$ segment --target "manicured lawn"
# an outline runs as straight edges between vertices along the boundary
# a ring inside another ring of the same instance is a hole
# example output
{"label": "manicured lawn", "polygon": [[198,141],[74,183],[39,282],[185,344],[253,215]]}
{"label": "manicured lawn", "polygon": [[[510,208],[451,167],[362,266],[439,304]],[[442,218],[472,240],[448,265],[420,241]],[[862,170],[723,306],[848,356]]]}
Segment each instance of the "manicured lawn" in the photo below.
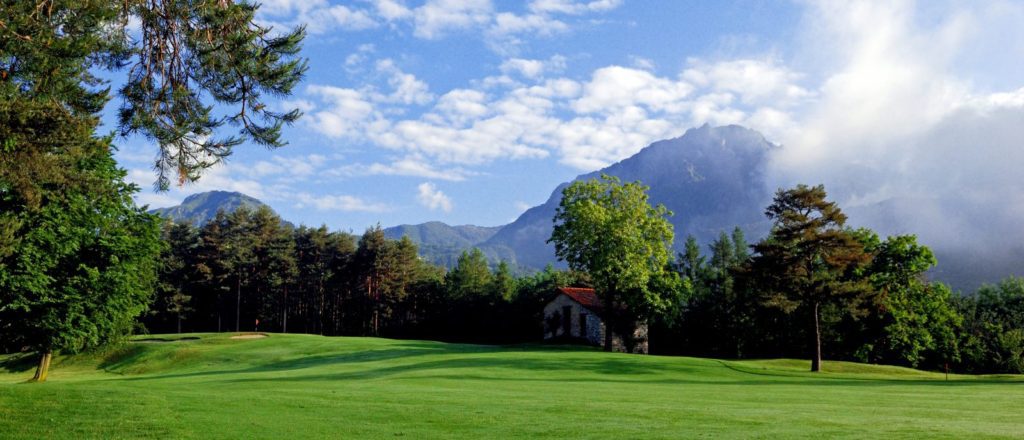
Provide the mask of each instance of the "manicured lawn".
{"label": "manicured lawn", "polygon": [[735,361],[612,354],[580,348],[533,346],[496,347],[366,338],[332,338],[304,335],[273,335],[264,339],[234,340],[225,335],[202,334],[198,339],[167,342],[137,342],[107,353],[56,359],[48,384],[24,384],[34,367],[13,357],[0,358],[0,438],[482,438],[681,438],[685,437],[942,438],[1024,438],[1024,377],[950,376],[900,368],[826,362],[824,374],[807,373],[808,361]]}

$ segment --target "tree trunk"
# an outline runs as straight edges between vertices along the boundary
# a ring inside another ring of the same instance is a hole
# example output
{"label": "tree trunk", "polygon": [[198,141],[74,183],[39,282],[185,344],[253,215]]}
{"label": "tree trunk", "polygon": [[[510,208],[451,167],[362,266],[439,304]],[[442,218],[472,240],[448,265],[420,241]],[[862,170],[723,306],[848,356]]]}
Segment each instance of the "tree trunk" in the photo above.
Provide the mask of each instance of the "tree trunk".
{"label": "tree trunk", "polygon": [[237,277],[236,296],[236,332],[240,332],[240,276]]}
{"label": "tree trunk", "polygon": [[821,368],[821,336],[819,318],[819,305],[816,301],[813,308],[814,330],[814,352],[811,367],[811,372],[819,372]]}
{"label": "tree trunk", "polygon": [[288,306],[288,289],[286,285],[284,288],[283,316],[282,323],[282,333],[287,333],[287,328]]}
{"label": "tree trunk", "polygon": [[31,381],[34,382],[45,382],[48,376],[48,372],[52,356],[52,352],[48,350],[40,355],[40,361],[34,376]]}
{"label": "tree trunk", "polygon": [[181,332],[181,316],[180,311],[177,315],[177,333],[180,334]]}

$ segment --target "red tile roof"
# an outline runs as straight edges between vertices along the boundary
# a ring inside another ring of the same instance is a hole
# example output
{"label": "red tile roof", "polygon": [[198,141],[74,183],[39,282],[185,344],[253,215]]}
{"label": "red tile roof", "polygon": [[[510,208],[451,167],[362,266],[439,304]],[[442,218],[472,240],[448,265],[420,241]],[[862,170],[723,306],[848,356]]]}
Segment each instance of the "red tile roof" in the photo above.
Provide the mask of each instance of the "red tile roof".
{"label": "red tile roof", "polygon": [[583,306],[596,312],[601,310],[603,306],[600,300],[595,293],[594,289],[590,288],[563,287],[558,289],[559,292],[568,296]]}

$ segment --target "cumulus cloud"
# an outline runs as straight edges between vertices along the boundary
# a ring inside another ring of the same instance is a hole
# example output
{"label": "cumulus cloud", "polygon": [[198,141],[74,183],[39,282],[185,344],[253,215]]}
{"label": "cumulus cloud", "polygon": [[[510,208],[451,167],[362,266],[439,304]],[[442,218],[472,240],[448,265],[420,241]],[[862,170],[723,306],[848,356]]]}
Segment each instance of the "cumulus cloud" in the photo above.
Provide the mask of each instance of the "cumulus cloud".
{"label": "cumulus cloud", "polygon": [[528,79],[536,79],[551,73],[558,74],[565,70],[567,61],[564,56],[556,55],[547,60],[513,58],[503,61],[499,69],[506,75],[513,74],[517,74]]}
{"label": "cumulus cloud", "polygon": [[393,160],[391,163],[351,164],[327,171],[327,175],[342,177],[384,175],[418,177],[450,181],[464,181],[468,177],[478,174],[460,167],[448,168],[435,168],[421,157],[411,156]]}
{"label": "cumulus cloud", "polygon": [[405,72],[396,66],[393,60],[389,59],[381,59],[376,64],[377,71],[388,75],[388,84],[393,89],[389,95],[378,98],[380,100],[405,104],[417,104],[422,105],[431,101],[433,97],[429,90],[429,86],[414,75]]}
{"label": "cumulus cloud", "polygon": [[[819,61],[808,68],[819,81],[794,94],[780,88],[761,96],[794,96],[797,104],[760,115],[768,124],[786,126],[773,137],[784,145],[773,157],[771,176],[778,187],[801,183],[824,183],[831,193],[850,212],[852,221],[888,233],[916,233],[924,242],[939,249],[962,254],[970,249],[1009,255],[1024,242],[1024,229],[1019,227],[1024,209],[1024,184],[1017,169],[1024,159],[1020,141],[1024,124],[1024,100],[1020,82],[1021,64],[1009,68],[1004,59],[1021,60],[1024,52],[1024,29],[1009,22],[1024,18],[1024,4],[994,1],[965,4],[935,4],[926,9],[912,2],[817,2],[809,4],[804,20],[803,58]],[[999,90],[999,82],[985,81],[979,71],[1014,70],[1018,79],[1010,90]],[[994,44],[1003,49],[993,52]]]}
{"label": "cumulus cloud", "polygon": [[391,207],[385,204],[381,203],[370,202],[361,198],[349,195],[319,195],[307,193],[299,193],[293,196],[297,202],[296,207],[300,208],[311,207],[319,211],[363,212],[379,213],[390,211]]}
{"label": "cumulus cloud", "polygon": [[592,12],[607,11],[618,7],[624,2],[621,0],[607,0],[585,1],[563,0],[534,0],[529,3],[528,8],[533,11],[539,13],[581,14],[588,12]]}
{"label": "cumulus cloud", "polygon": [[271,0],[262,2],[259,11],[259,18],[264,24],[277,27],[292,28],[301,25],[305,26],[308,33],[315,35],[337,30],[355,31],[368,29],[376,27],[378,23],[370,12],[362,9],[353,8],[343,5],[332,5],[326,0]]}
{"label": "cumulus cloud", "polygon": [[[472,88],[454,89],[440,96],[426,112],[416,118],[396,118],[413,99],[379,98],[384,95],[371,89],[342,89],[329,86],[312,86],[308,89],[319,96],[321,107],[311,112],[314,127],[329,137],[350,139],[405,153],[435,164],[481,165],[498,160],[543,158],[554,155],[563,163],[587,171],[621,160],[653,141],[679,135],[689,127],[707,122],[714,124],[746,123],[772,134],[790,129],[794,119],[785,110],[810,97],[811,93],[794,83],[802,78],[771,60],[746,59],[712,63],[694,59],[675,76],[661,76],[647,70],[615,65],[599,68],[582,81],[560,75],[566,63],[565,57],[557,56],[544,60],[509,58],[498,69],[507,75],[485,79]],[[406,167],[402,171],[381,165],[376,171],[410,175]],[[412,88],[426,94],[427,84]],[[395,69],[389,60],[384,71]],[[744,77],[746,82],[729,80]]]}
{"label": "cumulus cloud", "polygon": [[428,182],[424,182],[417,187],[417,198],[420,204],[432,210],[441,210],[445,212],[451,212],[453,205],[451,199],[434,185]]}
{"label": "cumulus cloud", "polygon": [[356,31],[374,28],[384,25],[393,27],[410,26],[414,37],[435,41],[460,32],[480,32],[488,46],[498,53],[515,53],[526,39],[542,36],[550,36],[570,31],[573,24],[557,17],[571,16],[581,23],[583,15],[608,11],[622,5],[622,0],[601,0],[582,2],[562,0],[546,0],[530,2],[525,13],[521,14],[497,9],[491,0],[427,0],[411,4],[402,0],[366,0],[365,4],[333,5],[327,0],[272,0],[262,3],[258,18],[265,25],[291,28],[303,24],[312,35],[323,34],[336,30]]}
{"label": "cumulus cloud", "polygon": [[415,24],[415,35],[422,38],[433,39],[443,36],[446,32],[482,26],[490,22],[493,11],[493,6],[489,0],[429,0],[422,6],[415,9],[412,14]]}

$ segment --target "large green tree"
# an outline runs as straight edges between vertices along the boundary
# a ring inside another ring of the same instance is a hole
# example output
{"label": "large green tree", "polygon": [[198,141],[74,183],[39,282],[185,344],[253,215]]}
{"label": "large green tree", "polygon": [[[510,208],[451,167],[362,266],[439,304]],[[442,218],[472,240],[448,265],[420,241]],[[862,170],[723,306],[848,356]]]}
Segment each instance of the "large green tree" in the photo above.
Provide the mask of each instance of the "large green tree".
{"label": "large green tree", "polygon": [[135,320],[148,306],[156,279],[156,268],[161,247],[158,219],[135,206],[130,196],[138,187],[122,182],[125,172],[118,169],[110,153],[109,138],[94,138],[84,144],[68,176],[92,182],[88,185],[63,186],[59,190],[43,184],[38,208],[24,209],[25,205],[9,187],[7,182],[0,179],[0,211],[14,213],[22,228],[15,250],[0,262],[0,337],[17,339],[21,348],[27,348],[39,354],[40,361],[33,380],[45,382],[53,352],[60,350],[74,352],[96,347],[115,340],[131,331]]}
{"label": "large green tree", "polygon": [[627,344],[631,343],[632,332],[637,323],[664,311],[677,303],[681,283],[677,274],[670,266],[673,227],[666,218],[672,214],[662,204],[655,207],[648,202],[647,187],[638,182],[622,183],[617,177],[602,175],[601,179],[577,181],[565,188],[554,218],[555,225],[549,242],[554,243],[557,256],[568,263],[572,269],[589,272],[597,294],[603,303],[602,318],[606,325],[604,350],[612,350],[612,330],[619,333]]}
{"label": "large green tree", "polygon": [[[305,72],[304,61],[295,57],[304,30],[275,34],[255,22],[256,4],[223,0],[1,0],[0,5],[0,185],[0,281],[4,284],[0,309],[4,321],[17,320],[22,323],[0,323],[5,338],[19,338],[42,355],[37,380],[44,380],[53,349],[78,350],[102,343],[130,330],[130,319],[142,311],[152,291],[153,238],[158,236],[157,224],[135,207],[129,195],[136,189],[123,183],[124,176],[112,159],[112,138],[96,136],[98,116],[110,99],[110,88],[98,72],[129,69],[121,81],[120,133],[141,134],[159,145],[157,186],[193,180],[246,139],[271,147],[282,145],[279,129],[299,116],[298,111],[274,112],[263,102],[266,95],[287,95]],[[237,135],[224,136],[216,129],[230,123],[239,129]]]}
{"label": "large green tree", "polygon": [[859,238],[873,258],[865,273],[878,293],[878,313],[869,322],[876,321],[875,340],[867,341],[858,354],[865,360],[902,364],[917,367],[924,363],[929,367],[940,367],[959,360],[956,334],[963,320],[952,304],[952,292],[943,284],[929,282],[924,275],[938,262],[929,248],[918,243],[914,235],[891,236],[882,242],[872,231],[858,230]]}
{"label": "large green tree", "polygon": [[800,185],[792,189],[778,191],[765,214],[774,222],[770,235],[753,246],[756,253],[751,262],[752,272],[758,279],[766,305],[778,308],[787,313],[797,313],[805,317],[812,337],[810,343],[812,362],[811,371],[820,371],[821,365],[822,308],[833,306],[849,312],[863,313],[863,307],[873,296],[874,289],[862,272],[872,257],[852,232],[844,227],[847,217],[834,202],[828,201],[824,187]]}

